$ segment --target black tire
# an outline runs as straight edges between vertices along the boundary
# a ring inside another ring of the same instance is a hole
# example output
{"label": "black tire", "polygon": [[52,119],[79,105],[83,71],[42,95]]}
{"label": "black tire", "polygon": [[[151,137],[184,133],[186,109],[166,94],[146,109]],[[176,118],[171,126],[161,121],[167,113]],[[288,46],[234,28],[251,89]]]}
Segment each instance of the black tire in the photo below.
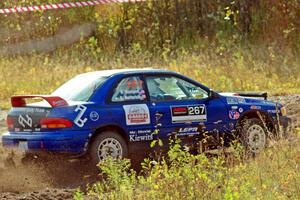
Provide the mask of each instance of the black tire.
{"label": "black tire", "polygon": [[243,122],[242,131],[240,138],[241,142],[245,148],[247,154],[251,153],[249,154],[255,155],[261,152],[267,147],[268,139],[268,131],[263,123],[260,119],[254,118],[250,118],[252,119],[247,119]]}
{"label": "black tire", "polygon": [[[123,158],[128,157],[128,146],[126,142],[121,135],[116,132],[112,131],[104,131],[95,137],[91,145],[90,150],[90,156],[92,161],[94,165],[96,165],[107,157],[110,156],[114,158]],[[100,149],[103,149],[102,154],[101,156]]]}

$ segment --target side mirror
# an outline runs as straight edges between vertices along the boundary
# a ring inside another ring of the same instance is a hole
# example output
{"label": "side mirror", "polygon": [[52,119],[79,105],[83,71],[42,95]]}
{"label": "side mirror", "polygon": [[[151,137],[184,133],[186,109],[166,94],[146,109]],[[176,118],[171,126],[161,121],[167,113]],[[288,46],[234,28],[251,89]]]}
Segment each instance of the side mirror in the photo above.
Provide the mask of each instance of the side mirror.
{"label": "side mirror", "polygon": [[210,90],[209,95],[209,99],[215,99],[219,97],[217,93],[212,90]]}

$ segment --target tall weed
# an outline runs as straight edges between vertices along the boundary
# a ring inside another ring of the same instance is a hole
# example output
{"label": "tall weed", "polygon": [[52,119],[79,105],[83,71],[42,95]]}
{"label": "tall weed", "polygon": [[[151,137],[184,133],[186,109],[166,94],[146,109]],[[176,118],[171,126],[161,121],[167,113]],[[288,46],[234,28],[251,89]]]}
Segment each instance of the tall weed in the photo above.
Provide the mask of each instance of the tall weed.
{"label": "tall weed", "polygon": [[[287,140],[283,140],[277,143],[271,148],[262,153],[258,157],[242,162],[238,161],[233,165],[228,165],[228,157],[223,155],[212,157],[208,157],[204,154],[193,155],[180,146],[178,141],[174,141],[166,157],[162,158],[158,161],[147,159],[142,163],[144,172],[143,175],[137,175],[135,171],[129,169],[129,160],[115,160],[109,159],[103,162],[99,165],[101,173],[104,179],[91,187],[87,195],[90,197],[101,199],[231,199],[299,199],[300,195],[300,190],[299,186],[300,180],[299,165],[300,161],[299,152],[299,137],[297,137],[295,143],[291,143]],[[86,194],[80,193],[83,197]]]}

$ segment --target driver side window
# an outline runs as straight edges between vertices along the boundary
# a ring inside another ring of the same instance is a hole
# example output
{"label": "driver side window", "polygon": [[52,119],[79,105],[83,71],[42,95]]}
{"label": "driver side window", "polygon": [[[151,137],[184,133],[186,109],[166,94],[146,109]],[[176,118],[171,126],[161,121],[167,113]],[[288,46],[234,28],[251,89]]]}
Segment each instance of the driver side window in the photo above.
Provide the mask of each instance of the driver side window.
{"label": "driver side window", "polygon": [[163,101],[182,100],[186,100],[201,99],[206,98],[208,97],[208,93],[204,90],[197,86],[191,83],[176,77],[170,76],[149,76],[151,77],[146,77],[146,81],[148,88],[150,96],[151,101]]}

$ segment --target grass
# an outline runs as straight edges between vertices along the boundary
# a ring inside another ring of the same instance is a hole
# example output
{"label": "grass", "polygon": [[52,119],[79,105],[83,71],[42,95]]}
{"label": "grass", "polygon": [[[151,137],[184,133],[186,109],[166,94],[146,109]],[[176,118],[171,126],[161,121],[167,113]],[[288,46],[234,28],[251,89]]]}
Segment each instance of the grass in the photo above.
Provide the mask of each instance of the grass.
{"label": "grass", "polygon": [[[113,160],[107,160],[100,164],[101,173],[106,179],[97,183],[90,187],[89,192],[85,194],[79,191],[75,193],[74,197],[79,200],[88,196],[97,199],[224,199],[228,200],[239,199],[300,199],[300,173],[299,168],[300,159],[299,152],[300,138],[296,137],[293,143],[287,140],[281,140],[255,158],[246,160],[234,154],[225,157],[224,155],[210,158],[203,154],[196,155],[192,155],[184,150],[175,142],[173,145],[166,158],[159,161],[147,160],[143,163],[144,171],[144,175],[137,175],[135,171],[130,170],[130,165],[128,160],[115,161]],[[234,152],[237,153],[238,149]]]}
{"label": "grass", "polygon": [[120,54],[113,57],[95,54],[93,49],[78,47],[74,47],[73,50],[60,50],[50,55],[40,55],[22,56],[11,58],[2,58],[0,61],[0,108],[5,109],[10,108],[10,96],[18,94],[49,94],[56,88],[69,79],[77,74],[97,70],[121,68],[141,68],[145,67],[162,68],[173,70],[193,78],[217,91],[267,91],[273,94],[279,94],[300,93],[300,69],[297,57],[287,55],[287,59],[283,61],[281,56],[272,55],[269,59],[266,53],[256,52],[243,49],[236,49],[225,56],[216,53],[212,50],[203,51],[198,53],[181,50],[177,52],[177,56],[167,55],[163,54],[160,58],[154,58],[146,53],[141,53],[140,50],[134,49],[126,55]]}

